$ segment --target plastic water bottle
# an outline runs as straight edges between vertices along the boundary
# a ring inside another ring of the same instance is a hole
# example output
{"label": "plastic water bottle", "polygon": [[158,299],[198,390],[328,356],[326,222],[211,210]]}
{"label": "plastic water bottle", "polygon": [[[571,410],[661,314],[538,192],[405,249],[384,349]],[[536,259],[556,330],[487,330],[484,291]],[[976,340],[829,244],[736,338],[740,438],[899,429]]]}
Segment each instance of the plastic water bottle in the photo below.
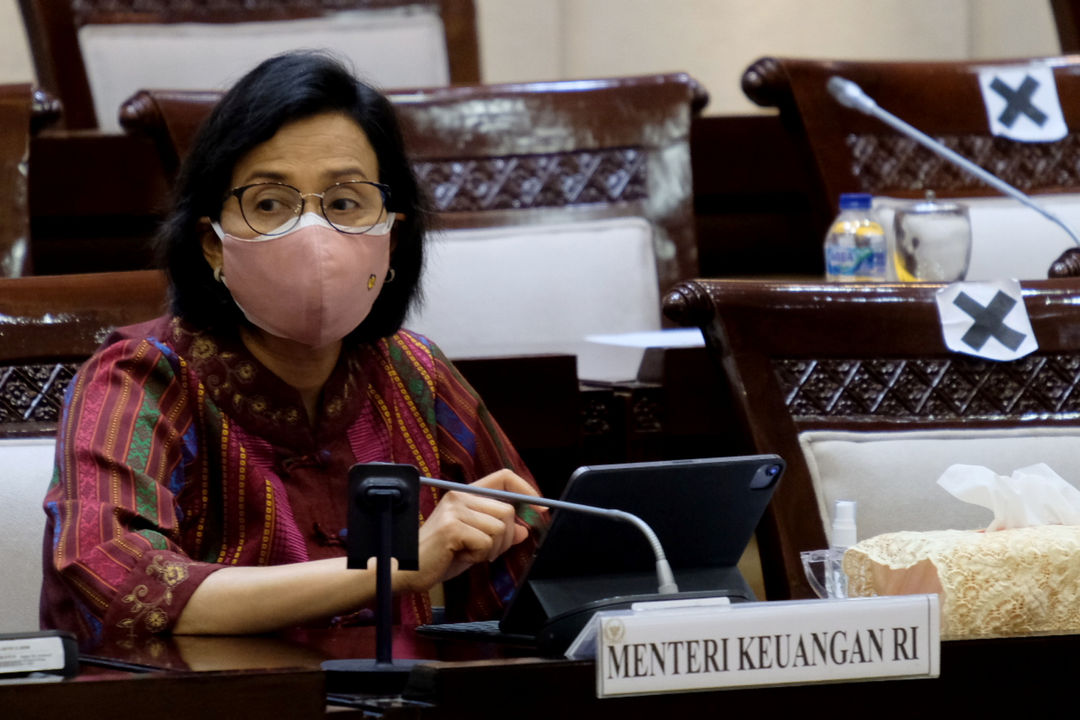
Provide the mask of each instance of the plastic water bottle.
{"label": "plastic water bottle", "polygon": [[887,244],[883,228],[876,220],[871,209],[871,195],[862,193],[847,193],[840,196],[840,212],[826,236],[824,246],[826,270],[826,279],[830,281],[885,281],[887,277]]}

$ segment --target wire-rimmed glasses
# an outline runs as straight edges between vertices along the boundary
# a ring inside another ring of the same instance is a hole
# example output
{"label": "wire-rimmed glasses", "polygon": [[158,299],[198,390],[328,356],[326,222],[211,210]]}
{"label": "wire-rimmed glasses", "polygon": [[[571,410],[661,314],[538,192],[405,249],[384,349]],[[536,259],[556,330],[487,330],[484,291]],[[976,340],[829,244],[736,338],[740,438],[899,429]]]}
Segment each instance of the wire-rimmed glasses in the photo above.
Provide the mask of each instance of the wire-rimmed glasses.
{"label": "wire-rimmed glasses", "polygon": [[237,199],[244,220],[251,230],[260,235],[274,236],[283,234],[293,229],[300,220],[307,198],[319,197],[321,212],[330,225],[340,232],[351,234],[367,233],[380,235],[389,232],[394,216],[385,209],[390,196],[390,189],[388,185],[364,181],[350,181],[333,184],[320,193],[304,193],[289,184],[271,182],[251,184],[231,189],[229,195]]}

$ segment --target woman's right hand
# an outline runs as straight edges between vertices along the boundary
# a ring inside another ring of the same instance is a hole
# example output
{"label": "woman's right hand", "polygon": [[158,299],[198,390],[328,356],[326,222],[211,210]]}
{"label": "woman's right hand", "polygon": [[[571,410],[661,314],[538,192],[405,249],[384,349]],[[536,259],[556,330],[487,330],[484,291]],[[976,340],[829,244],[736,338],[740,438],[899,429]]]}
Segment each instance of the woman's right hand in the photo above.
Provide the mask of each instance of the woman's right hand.
{"label": "woman's right hand", "polygon": [[[455,577],[475,563],[492,561],[528,537],[528,527],[517,519],[513,505],[498,500],[460,492],[445,493],[419,531],[419,571],[400,571],[399,576],[401,585],[398,589],[416,592],[426,591],[435,585]],[[471,485],[537,496],[537,492],[527,481],[511,471],[503,469],[478,480]]]}
{"label": "woman's right hand", "polygon": [[[370,558],[367,570],[347,570],[345,556],[285,565],[224,567],[208,576],[195,590],[174,627],[175,634],[237,634],[260,633],[349,612],[375,601],[375,558]],[[476,562],[491,561],[528,536],[528,527],[516,519],[513,506],[496,500],[451,491],[442,498],[419,531],[419,571],[398,571],[394,560],[393,585],[396,591],[426,592],[439,583],[456,576]],[[537,496],[537,492],[529,483],[509,470],[502,470],[476,481],[473,485]]]}

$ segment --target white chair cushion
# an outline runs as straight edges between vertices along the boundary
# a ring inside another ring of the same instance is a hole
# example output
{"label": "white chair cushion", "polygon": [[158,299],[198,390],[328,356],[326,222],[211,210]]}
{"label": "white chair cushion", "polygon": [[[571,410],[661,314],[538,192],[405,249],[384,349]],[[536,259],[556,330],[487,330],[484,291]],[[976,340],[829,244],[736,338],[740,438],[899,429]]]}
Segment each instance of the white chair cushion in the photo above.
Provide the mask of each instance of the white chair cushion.
{"label": "white chair cushion", "polygon": [[89,80],[99,125],[103,130],[119,131],[118,112],[121,104],[138,90],[148,88],[185,90],[226,89],[263,59],[286,51],[300,49],[328,49],[351,62],[360,76],[381,86],[397,88],[441,86],[449,84],[449,68],[444,27],[437,12],[419,7],[341,12],[319,18],[279,21],[220,24],[212,23],[87,25],[79,29],[79,42]]}
{"label": "white chair cushion", "polygon": [[4,528],[0,540],[0,553],[3,579],[0,583],[0,633],[37,630],[39,626],[39,599],[42,580],[42,547],[45,519],[42,504],[54,467],[55,441],[51,438],[28,438],[24,439],[0,439],[0,512],[0,528]]}
{"label": "white chair cushion", "polygon": [[813,431],[801,433],[799,439],[818,501],[817,509],[828,535],[835,500],[857,500],[857,538],[863,539],[887,532],[953,529],[968,530],[986,528],[993,514],[985,508],[959,501],[935,483],[948,466],[958,463],[986,466],[1001,475],[1010,475],[1016,469],[1043,461],[1069,482],[1079,487],[1080,428],[1018,428],[997,430],[954,430],[899,432],[849,432]]}
{"label": "white chair cushion", "polygon": [[660,304],[652,226],[638,216],[567,224],[504,226],[486,229],[451,231],[434,235],[423,281],[424,305],[405,320],[408,327],[432,337],[449,354],[456,357],[579,351],[587,335],[655,330],[660,327]]}
{"label": "white chair cushion", "polygon": [[[1045,279],[1051,264],[1067,249],[1075,245],[1064,230],[1033,210],[1010,198],[997,197],[993,198],[949,198],[968,206],[973,240],[971,259],[966,279],[976,281],[1005,278],[1028,279]],[[1059,217],[1080,236],[1080,194],[1035,196],[1036,201]],[[891,248],[894,241],[893,216],[895,207],[911,201],[876,197],[874,206],[884,227]]]}

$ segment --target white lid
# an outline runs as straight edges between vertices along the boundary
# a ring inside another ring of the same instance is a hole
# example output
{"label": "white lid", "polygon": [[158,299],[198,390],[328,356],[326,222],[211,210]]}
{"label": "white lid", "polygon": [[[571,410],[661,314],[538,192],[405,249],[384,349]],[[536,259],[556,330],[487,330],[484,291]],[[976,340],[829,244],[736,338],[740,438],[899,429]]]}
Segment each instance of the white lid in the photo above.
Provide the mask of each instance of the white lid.
{"label": "white lid", "polygon": [[834,516],[832,524],[831,543],[832,547],[849,547],[857,543],[855,518],[856,506],[856,501],[839,500],[835,502]]}

